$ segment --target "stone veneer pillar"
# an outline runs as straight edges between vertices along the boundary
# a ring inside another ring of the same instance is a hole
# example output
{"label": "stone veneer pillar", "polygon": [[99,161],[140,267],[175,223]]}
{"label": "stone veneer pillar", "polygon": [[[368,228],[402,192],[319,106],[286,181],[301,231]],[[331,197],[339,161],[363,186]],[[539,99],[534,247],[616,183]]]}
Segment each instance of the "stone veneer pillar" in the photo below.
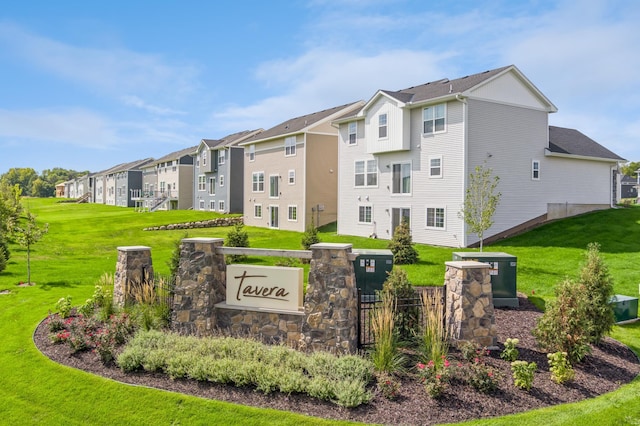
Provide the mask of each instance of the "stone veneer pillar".
{"label": "stone veneer pillar", "polygon": [[472,261],[451,261],[445,262],[446,268],[445,276],[446,294],[446,324],[450,338],[454,344],[469,341],[484,347],[491,347],[497,344],[497,331],[495,325],[494,309],[492,297],[491,278],[489,274],[489,265],[485,263]]}
{"label": "stone veneer pillar", "polygon": [[114,280],[114,286],[113,297],[114,305],[118,307],[124,307],[131,297],[130,290],[131,283],[141,283],[148,279],[153,279],[153,268],[150,247],[144,246],[124,246],[117,247],[118,255]]}
{"label": "stone veneer pillar", "polygon": [[226,300],[226,263],[222,254],[216,254],[216,247],[223,247],[223,238],[186,238],[182,240],[178,275],[176,279],[176,283],[172,313],[172,329],[182,334],[186,334],[203,336],[212,334],[216,327],[216,320],[214,308],[215,304]]}
{"label": "stone veneer pillar", "polygon": [[353,265],[350,256],[352,249],[352,244],[320,243],[311,246],[312,255],[307,290],[304,301],[304,310],[306,317],[302,330],[300,342],[302,348],[311,351],[326,351],[339,354],[355,353],[357,349],[357,290]]}

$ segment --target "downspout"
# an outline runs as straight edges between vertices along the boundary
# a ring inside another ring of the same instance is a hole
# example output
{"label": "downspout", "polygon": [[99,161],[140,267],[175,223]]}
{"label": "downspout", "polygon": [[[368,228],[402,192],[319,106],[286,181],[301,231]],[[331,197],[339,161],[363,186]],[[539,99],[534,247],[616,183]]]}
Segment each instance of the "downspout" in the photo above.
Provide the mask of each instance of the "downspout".
{"label": "downspout", "polygon": [[[610,166],[610,186],[609,184],[610,190],[610,198],[609,196],[610,202],[610,207],[613,208],[617,208],[615,201],[614,203],[613,194],[613,190],[614,192],[613,185],[613,173],[615,169],[617,171],[618,167],[617,164],[615,165]],[[617,190],[618,183],[616,179],[616,188]]]}
{"label": "downspout", "polygon": [[[304,154],[303,163],[303,171],[302,176],[304,180],[304,187],[302,193],[303,200],[302,211],[304,212],[303,217],[303,222],[302,231],[304,232],[307,227],[307,212],[306,208],[307,204],[307,192],[308,188],[307,183],[307,176],[308,172],[307,167],[307,152],[309,148],[307,142],[307,132],[303,132],[303,150]],[[316,227],[319,227],[319,224],[315,224]],[[296,175],[296,181],[298,178]],[[313,211],[312,214],[313,217]]]}
{"label": "downspout", "polygon": [[[463,203],[466,195],[466,190],[468,183],[467,163],[468,153],[468,134],[467,111],[468,104],[466,99],[459,93],[454,97],[463,104],[463,154],[462,159],[463,181],[462,179],[463,184],[461,190]],[[459,247],[467,247],[467,240],[468,236],[467,231],[467,224],[463,219],[462,224],[463,234],[461,238],[462,243]]]}

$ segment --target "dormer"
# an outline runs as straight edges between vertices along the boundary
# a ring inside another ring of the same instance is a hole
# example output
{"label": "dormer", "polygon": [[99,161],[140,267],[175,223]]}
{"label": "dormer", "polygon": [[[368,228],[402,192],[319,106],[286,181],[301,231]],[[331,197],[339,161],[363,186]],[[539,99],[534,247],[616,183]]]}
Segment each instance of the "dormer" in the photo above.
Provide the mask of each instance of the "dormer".
{"label": "dormer", "polygon": [[410,150],[410,112],[408,108],[405,108],[405,103],[391,95],[388,91],[378,91],[366,105],[362,109],[357,115],[364,117],[366,149],[367,153],[375,154],[379,153]]}

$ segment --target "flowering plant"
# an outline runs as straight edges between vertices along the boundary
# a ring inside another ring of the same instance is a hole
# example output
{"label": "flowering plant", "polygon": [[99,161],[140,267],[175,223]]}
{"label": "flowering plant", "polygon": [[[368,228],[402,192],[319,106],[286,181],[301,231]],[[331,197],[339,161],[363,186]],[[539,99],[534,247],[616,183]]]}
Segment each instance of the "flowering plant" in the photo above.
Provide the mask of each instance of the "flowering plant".
{"label": "flowering plant", "polygon": [[504,344],[504,349],[500,355],[501,358],[507,361],[511,362],[516,361],[519,355],[519,350],[518,352],[517,346],[519,343],[519,339],[515,338],[507,338]]}
{"label": "flowering plant", "polygon": [[400,384],[394,377],[387,373],[380,373],[377,377],[377,387],[380,393],[386,398],[392,400],[396,399],[399,395]]}
{"label": "flowering plant", "polygon": [[440,361],[436,363],[431,359],[427,364],[419,363],[416,366],[419,375],[427,393],[430,397],[435,398],[442,396],[449,384],[451,376],[450,362],[443,356]]}
{"label": "flowering plant", "polygon": [[498,372],[491,367],[482,362],[480,358],[476,357],[469,365],[469,376],[468,380],[470,385],[479,392],[486,393],[491,393],[497,389],[499,377]]}

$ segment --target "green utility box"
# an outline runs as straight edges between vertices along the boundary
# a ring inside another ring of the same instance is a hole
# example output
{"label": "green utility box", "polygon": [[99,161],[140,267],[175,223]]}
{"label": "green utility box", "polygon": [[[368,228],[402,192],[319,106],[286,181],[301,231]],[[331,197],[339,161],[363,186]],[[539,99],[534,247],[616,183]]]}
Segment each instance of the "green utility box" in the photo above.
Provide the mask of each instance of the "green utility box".
{"label": "green utility box", "polygon": [[638,298],[622,295],[615,295],[611,297],[610,302],[613,306],[614,314],[616,322],[621,322],[625,321],[634,320],[638,318]]}
{"label": "green utility box", "polygon": [[517,257],[501,252],[453,252],[453,261],[477,261],[487,263],[491,266],[489,273],[491,277],[493,300],[494,306],[498,307],[502,306],[515,307],[519,306],[519,302],[517,296],[517,275],[516,271],[517,265]]}
{"label": "green utility box", "polygon": [[353,253],[357,255],[356,259],[353,262],[357,288],[361,291],[361,295],[370,297],[383,288],[383,284],[386,280],[393,267],[393,255],[390,250],[380,249],[354,249]]}

